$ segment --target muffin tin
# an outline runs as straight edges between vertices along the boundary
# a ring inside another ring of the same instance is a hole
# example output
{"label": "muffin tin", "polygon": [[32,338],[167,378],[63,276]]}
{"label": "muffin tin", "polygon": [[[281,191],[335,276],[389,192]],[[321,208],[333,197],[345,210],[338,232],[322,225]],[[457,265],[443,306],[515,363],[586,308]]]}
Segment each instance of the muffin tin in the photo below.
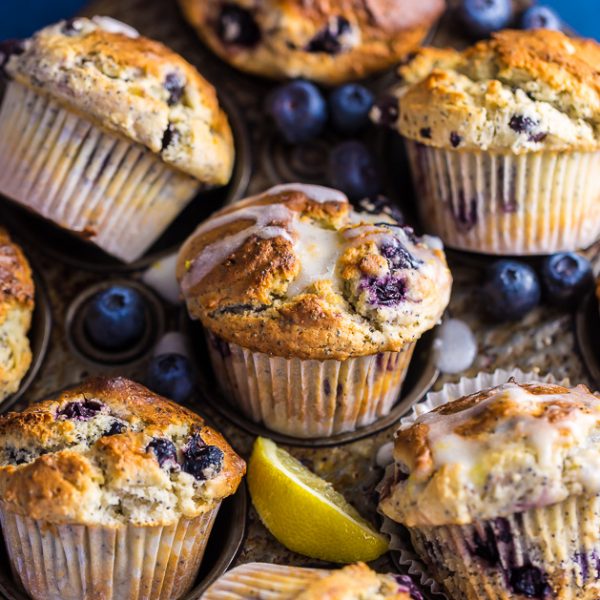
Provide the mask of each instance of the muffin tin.
{"label": "muffin tin", "polygon": [[[176,248],[201,218],[228,202],[280,182],[298,179],[313,183],[324,183],[323,159],[331,138],[292,148],[281,143],[264,117],[263,102],[271,84],[239,73],[206,51],[180,15],[176,3],[162,0],[97,0],[85,13],[111,15],[168,44],[191,61],[216,85],[236,138],[237,157],[233,182],[226,188],[211,192],[186,209],[142,260],[127,266],[4,201],[0,213],[7,226],[19,234],[27,254],[32,257],[36,280],[36,310],[31,334],[34,361],[19,391],[1,405],[0,409],[18,408],[96,373],[121,374],[143,382],[150,351],[110,358],[85,345],[80,324],[82,302],[100,287],[119,280],[139,288],[150,300],[155,339],[162,331],[185,330],[194,341],[202,339],[195,324],[191,328],[181,309],[165,303],[139,281],[140,274],[147,265]],[[467,322],[474,331],[480,349],[476,360],[465,376],[501,368],[551,372],[559,379],[568,377],[574,382],[600,386],[600,353],[597,349],[600,318],[596,301],[589,298],[577,315],[577,335],[585,364],[578,353],[573,314],[541,306],[517,324],[497,324],[486,321],[477,303],[480,269],[486,259],[453,252],[448,255],[456,284],[448,313]],[[415,356],[402,399],[391,416],[357,433],[330,440],[297,440],[272,434],[228,410],[211,379],[207,358],[200,347],[193,352],[200,375],[199,392],[189,405],[213,422],[239,453],[248,457],[255,435],[264,434],[285,444],[295,456],[335,485],[366,518],[378,525],[375,487],[384,474],[374,461],[378,449],[392,438],[395,422],[408,402],[417,401],[435,381],[436,388],[459,377],[437,373],[430,350],[433,332],[418,343],[425,357]],[[242,488],[223,504],[197,585],[185,600],[198,600],[204,588],[232,563],[255,561],[312,566],[326,566],[291,552],[279,545],[260,523]],[[408,220],[412,219],[410,182],[405,171],[394,168],[384,172],[386,191],[403,209]],[[434,43],[465,46],[465,39],[456,38],[451,17],[445,16],[436,32]],[[371,131],[369,140],[383,157],[398,151],[398,140],[386,133]],[[0,594],[11,600],[26,600],[8,573],[0,573]],[[378,570],[406,570],[405,565],[395,564],[388,553],[372,565]],[[600,244],[588,250],[586,255],[600,268]],[[380,90],[388,75],[373,84]]]}

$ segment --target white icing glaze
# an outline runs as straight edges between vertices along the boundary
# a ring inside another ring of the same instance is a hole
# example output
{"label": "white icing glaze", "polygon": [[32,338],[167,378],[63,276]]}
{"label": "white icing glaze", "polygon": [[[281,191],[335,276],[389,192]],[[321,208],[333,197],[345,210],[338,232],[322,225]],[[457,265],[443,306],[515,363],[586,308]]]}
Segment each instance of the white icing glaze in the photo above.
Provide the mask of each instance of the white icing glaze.
{"label": "white icing glaze", "polygon": [[292,243],[294,242],[289,232],[285,227],[272,225],[273,222],[288,223],[296,217],[286,206],[280,204],[243,207],[212,218],[202,224],[196,229],[194,236],[198,236],[208,231],[239,220],[255,221],[253,225],[234,234],[225,237],[205,247],[195,258],[192,264],[182,279],[181,286],[184,293],[196,285],[218,265],[222,263],[237,250],[252,234],[265,239],[269,239],[280,236]]}
{"label": "white icing glaze", "polygon": [[296,237],[294,244],[294,250],[300,262],[300,272],[288,287],[287,292],[288,297],[297,295],[318,281],[329,280],[336,284],[335,271],[339,257],[343,247],[340,243],[340,237],[337,231],[325,229],[307,220],[299,219],[294,222],[293,227]]}
{"label": "white icing glaze", "polygon": [[320,203],[331,201],[346,203],[348,202],[347,196],[341,191],[328,187],[311,184],[290,183],[277,185],[265,191],[261,196],[266,196],[275,195],[287,191],[298,191],[303,193],[310,199]]}
{"label": "white icing glaze", "polygon": [[564,394],[533,394],[514,383],[507,383],[493,390],[488,397],[476,404],[459,412],[441,415],[433,411],[420,416],[416,422],[425,424],[429,427],[428,438],[436,468],[449,463],[457,463],[469,469],[486,448],[503,447],[506,443],[507,426],[517,439],[522,439],[535,450],[540,465],[547,465],[552,462],[556,441],[567,431],[571,434],[574,444],[581,443],[600,417],[600,399],[572,390],[570,399],[580,401],[595,414],[590,414],[574,409],[566,416],[551,422],[552,408],[544,416],[535,417],[525,412],[506,421],[500,420],[485,443],[462,437],[454,433],[460,426],[477,417],[496,403],[508,399],[512,402],[527,404],[543,404],[566,399]]}
{"label": "white icing glaze", "polygon": [[177,254],[176,253],[160,259],[154,263],[146,270],[142,276],[142,281],[157,292],[162,298],[174,304],[178,304],[182,301],[176,275]]}
{"label": "white icing glaze", "polygon": [[91,20],[100,28],[110,33],[118,33],[133,38],[138,38],[140,35],[136,29],[129,25],[111,17],[105,16],[93,16]]}
{"label": "white icing glaze", "polygon": [[456,319],[446,319],[440,327],[434,344],[434,348],[436,355],[436,366],[444,373],[453,374],[458,373],[467,369],[471,366],[475,359],[477,354],[477,342],[473,333],[467,324],[463,321]]}

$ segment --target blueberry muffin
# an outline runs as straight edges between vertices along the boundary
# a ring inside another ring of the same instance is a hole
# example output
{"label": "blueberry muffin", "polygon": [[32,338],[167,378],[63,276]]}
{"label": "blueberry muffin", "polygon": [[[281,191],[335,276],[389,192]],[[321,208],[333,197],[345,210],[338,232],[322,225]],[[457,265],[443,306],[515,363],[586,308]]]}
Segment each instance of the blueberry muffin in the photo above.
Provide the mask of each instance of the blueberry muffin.
{"label": "blueberry muffin", "polygon": [[600,45],[594,41],[568,37],[559,32],[546,30],[520,31],[506,30],[461,52],[451,49],[422,49],[410,63],[400,68],[401,84],[373,113],[374,119],[395,127],[406,140],[422,221],[429,231],[441,237],[447,245],[465,250],[494,254],[541,254],[587,247],[600,237]]}
{"label": "blueberry muffin", "polygon": [[276,431],[299,437],[326,436],[362,427],[389,413],[396,400],[417,339],[438,322],[450,298],[451,278],[439,239],[417,238],[409,228],[400,226],[384,213],[370,214],[355,211],[341,192],[320,186],[285,184],[221,210],[199,226],[179,252],[177,275],[191,318],[200,320],[208,333],[210,354],[218,377],[228,396],[248,417]]}
{"label": "blueberry muffin", "polygon": [[581,385],[572,389],[548,383],[518,384],[512,380],[507,383],[457,399],[427,412],[396,433],[394,451],[395,475],[383,488],[379,509],[388,517],[407,528],[416,551],[451,597],[458,600],[520,600],[525,598],[594,600],[600,597],[600,421],[600,398]]}
{"label": "blueberry muffin", "polygon": [[233,161],[232,135],[225,115],[218,105],[215,90],[189,63],[163,45],[139,36],[133,28],[105,16],[64,21],[39,31],[31,39],[0,45],[0,66],[8,83],[0,111],[0,128],[4,134],[0,152],[0,193],[92,242],[110,254],[130,263],[147,249],[200,189],[229,182]]}
{"label": "blueberry muffin", "polygon": [[226,441],[197,415],[126,379],[93,379],[54,398],[32,405],[21,413],[11,413],[0,417],[0,518],[12,568],[29,595],[36,600],[159,600],[176,600],[192,586],[204,553],[205,546],[222,499],[234,493],[245,471],[244,461],[230,448]]}
{"label": "blueberry muffin", "polygon": [[363,77],[391,66],[418,47],[444,9],[445,0],[351,0],[347,1],[267,0],[262,2],[255,0],[179,0],[186,18],[194,26],[205,43],[222,58],[237,68],[258,75],[274,78],[305,78],[332,85]]}
{"label": "blueberry muffin", "polygon": [[20,247],[12,241],[7,231],[0,226],[0,401],[17,391],[23,378],[29,369],[32,357],[28,335],[31,324],[34,307],[34,285],[30,266]]}
{"label": "blueberry muffin", "polygon": [[231,570],[209,587],[202,597],[203,600],[246,600],[252,598],[268,598],[274,600],[423,600],[423,596],[412,582],[408,576],[400,575],[377,574],[362,563],[348,566],[338,570],[315,569],[260,563],[249,563]]}

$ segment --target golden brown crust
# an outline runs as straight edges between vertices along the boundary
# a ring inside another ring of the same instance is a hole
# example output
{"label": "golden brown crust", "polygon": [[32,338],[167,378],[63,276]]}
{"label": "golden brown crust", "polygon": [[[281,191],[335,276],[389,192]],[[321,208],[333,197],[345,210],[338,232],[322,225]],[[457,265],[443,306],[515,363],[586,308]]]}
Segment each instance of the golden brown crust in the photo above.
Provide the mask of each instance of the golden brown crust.
{"label": "golden brown crust", "polygon": [[17,81],[53,98],[102,127],[145,146],[161,157],[164,161],[209,185],[223,185],[230,179],[233,163],[233,141],[227,118],[219,106],[215,90],[190,63],[160,43],[140,36],[126,28],[120,31],[118,22],[96,17],[92,19],[79,18],[47,27],[24,42],[23,52],[10,57],[5,67],[6,72]]}
{"label": "golden brown crust", "polygon": [[421,416],[411,425],[396,432],[394,453],[398,474],[403,473],[384,495],[380,507],[390,517],[409,526],[463,524],[478,520],[505,516],[537,506],[544,506],[560,502],[570,495],[597,493],[600,483],[594,475],[600,467],[600,448],[597,441],[600,428],[600,399],[583,386],[571,389],[551,384],[520,384],[510,382],[501,386],[470,395],[441,406]]}
{"label": "golden brown crust", "polygon": [[401,84],[395,91],[399,104],[397,127],[404,136],[428,145],[445,148],[508,150],[519,152],[534,151],[546,148],[597,150],[600,138],[600,45],[596,41],[568,37],[560,32],[544,30],[522,31],[504,30],[462,52],[451,49],[422,49],[409,64],[400,68]]}
{"label": "golden brown crust", "polygon": [[[55,398],[32,405],[21,413],[10,413],[0,418],[0,500],[9,511],[52,522],[166,524],[181,516],[193,517],[212,508],[225,497],[235,492],[245,471],[244,461],[234,452],[221,435],[205,424],[202,418],[189,410],[154,394],[144,387],[126,379],[95,378],[60,394]],[[219,466],[197,478],[185,467],[186,451],[195,435],[203,447],[217,448],[222,453]],[[177,451],[177,462],[168,462],[152,449],[157,440],[169,442]],[[87,406],[94,413],[81,416]]]}
{"label": "golden brown crust", "polygon": [[[274,78],[303,77],[331,84],[359,78],[391,66],[419,46],[429,29],[441,14],[445,4],[443,0],[302,0],[272,0],[254,4],[241,0],[236,0],[226,4],[246,11],[255,28],[251,41],[236,42],[234,31],[230,40],[219,31],[222,27],[223,3],[216,0],[179,0],[186,19],[194,26],[205,43],[225,60],[245,71]],[[325,43],[319,42],[325,34],[328,38]],[[344,24],[340,27],[340,18]]]}
{"label": "golden brown crust", "polygon": [[[350,356],[361,356],[386,351],[398,351],[436,323],[448,302],[451,279],[441,247],[428,238],[417,239],[408,231],[390,221],[386,215],[365,215],[354,211],[345,197],[335,190],[287,183],[216,213],[185,242],[179,254],[177,273],[191,317],[200,319],[209,332],[250,350],[286,357],[342,360]],[[388,259],[381,253],[394,252]]]}

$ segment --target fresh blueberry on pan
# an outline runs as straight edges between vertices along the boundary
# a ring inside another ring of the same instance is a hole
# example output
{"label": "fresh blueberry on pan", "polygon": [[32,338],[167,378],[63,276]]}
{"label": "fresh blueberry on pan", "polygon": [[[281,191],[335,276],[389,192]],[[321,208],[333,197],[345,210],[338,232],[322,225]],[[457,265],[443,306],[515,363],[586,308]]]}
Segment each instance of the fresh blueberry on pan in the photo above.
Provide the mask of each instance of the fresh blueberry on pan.
{"label": "fresh blueberry on pan", "polygon": [[376,196],[380,190],[381,184],[379,175],[373,155],[363,143],[358,141],[347,141],[336,146],[330,153],[328,170],[329,180],[331,186],[344,192],[350,200],[357,201],[363,198]]}
{"label": "fresh blueberry on pan", "polygon": [[486,280],[482,291],[484,304],[489,313],[498,320],[519,320],[532,310],[539,303],[541,294],[538,278],[534,270],[526,264],[516,261],[503,259],[495,262],[487,269]]}
{"label": "fresh blueberry on pan", "polygon": [[374,102],[374,95],[365,87],[356,83],[349,83],[339,87],[332,92],[329,98],[329,103],[331,120],[335,128],[340,132],[346,134],[352,134],[357,132],[364,128],[369,122],[369,114]]}
{"label": "fresh blueberry on pan", "polygon": [[84,323],[85,330],[92,343],[103,349],[114,350],[126,348],[134,343],[142,337],[146,323],[146,309],[144,299],[137,290],[125,286],[115,285],[101,291],[92,297],[85,308]]}
{"label": "fresh blueberry on pan", "polygon": [[493,32],[507,27],[512,19],[512,4],[511,0],[460,0],[459,5],[458,14],[465,25],[469,33],[476,37],[484,37]]}
{"label": "fresh blueberry on pan", "polygon": [[531,7],[524,12],[521,18],[521,28],[526,30],[533,29],[542,29],[561,30],[562,24],[560,19],[556,12],[549,7],[541,5]]}
{"label": "fresh blueberry on pan", "polygon": [[267,110],[272,117],[278,130],[287,142],[294,144],[308,141],[319,135],[323,129],[327,120],[327,106],[326,102],[317,86],[310,82],[302,80],[297,80],[278,87],[272,92],[267,102]]}
{"label": "fresh blueberry on pan", "polygon": [[176,402],[183,402],[191,396],[194,388],[194,379],[193,370],[189,360],[185,356],[175,353],[165,353],[152,358],[149,364],[147,374],[147,385],[152,391]]}
{"label": "fresh blueberry on pan", "polygon": [[548,257],[544,261],[541,272],[543,285],[546,298],[550,303],[567,308],[573,307],[593,288],[594,278],[591,264],[585,257],[573,252],[561,252]]}

